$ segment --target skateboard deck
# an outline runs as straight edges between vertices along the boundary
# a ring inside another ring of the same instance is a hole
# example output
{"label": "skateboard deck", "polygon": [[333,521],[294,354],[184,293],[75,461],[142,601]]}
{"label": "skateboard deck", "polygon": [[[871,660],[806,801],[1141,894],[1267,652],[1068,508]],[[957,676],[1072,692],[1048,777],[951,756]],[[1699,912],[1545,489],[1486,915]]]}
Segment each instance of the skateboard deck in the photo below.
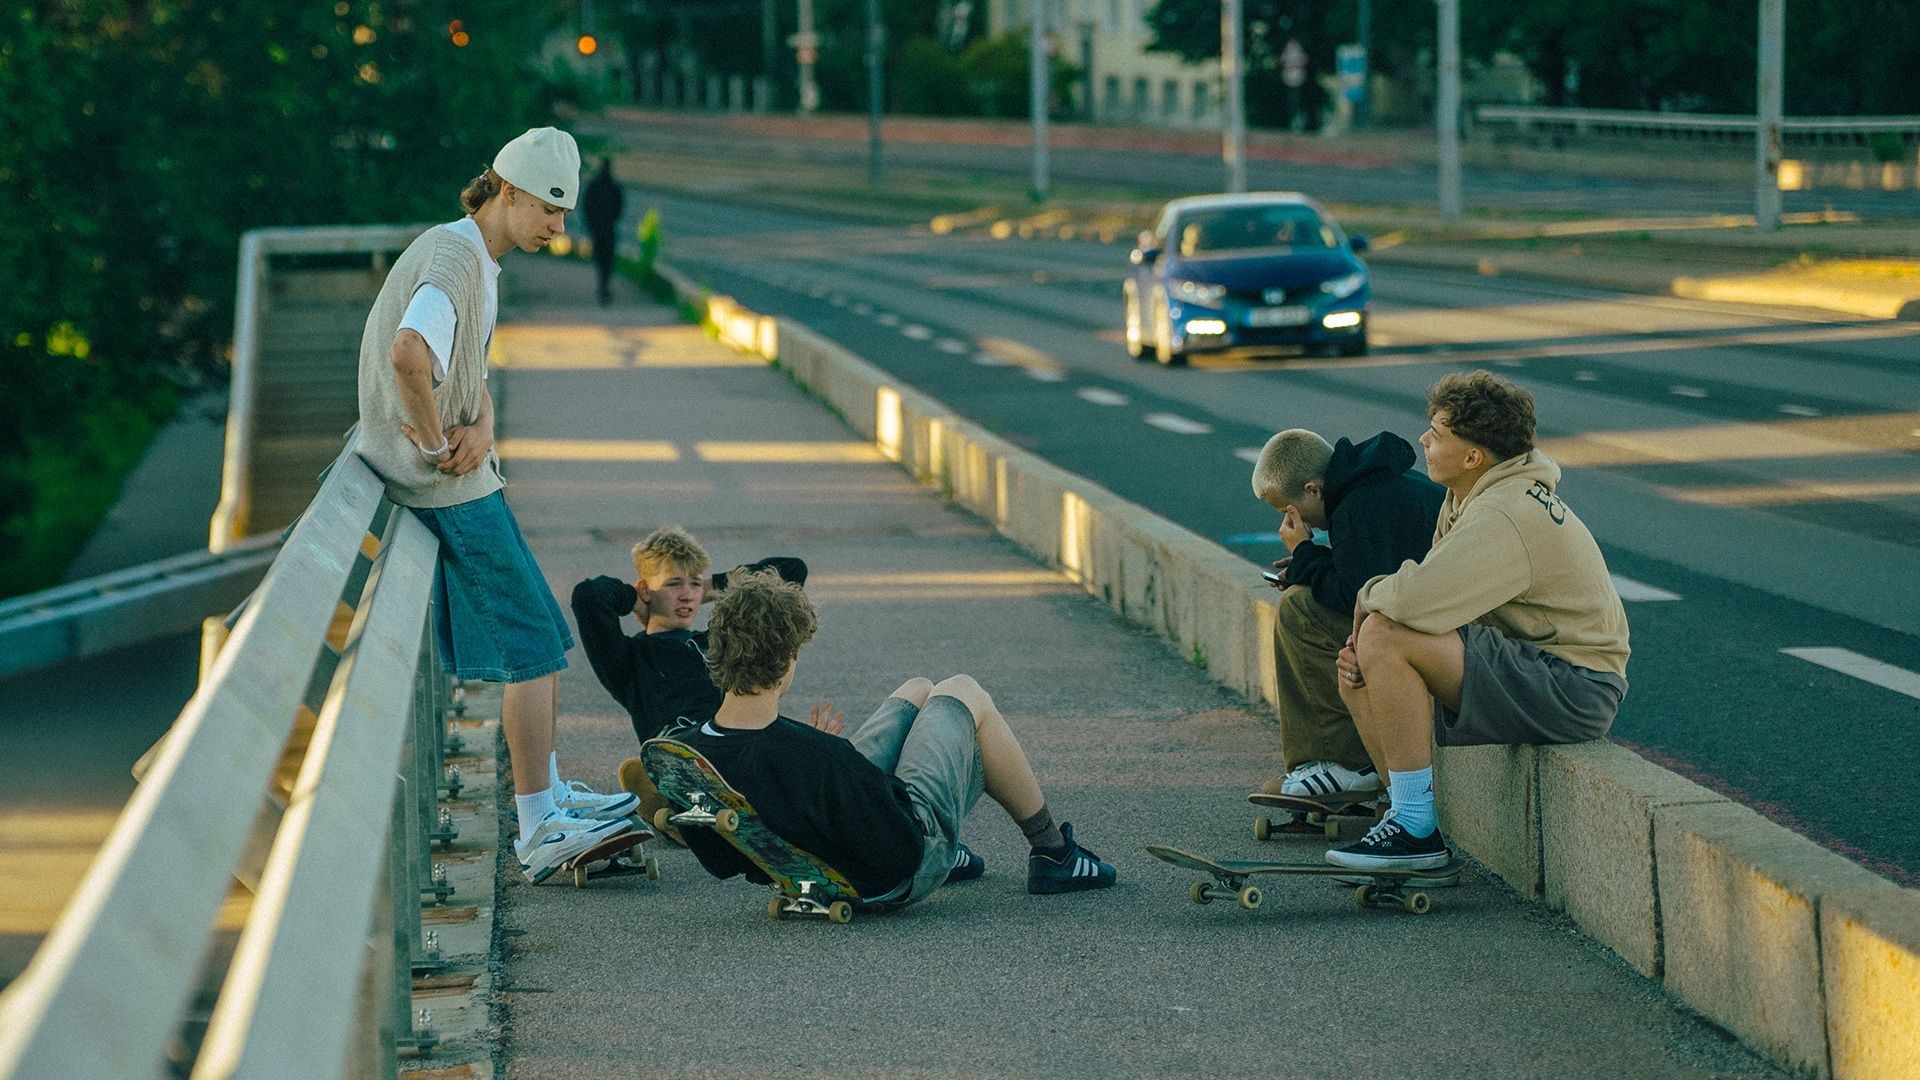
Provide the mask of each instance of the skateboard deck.
{"label": "skateboard deck", "polygon": [[1193,883],[1188,895],[1196,904],[1206,904],[1215,899],[1235,899],[1241,907],[1255,911],[1263,901],[1261,890],[1248,880],[1258,874],[1296,874],[1328,877],[1339,883],[1355,885],[1355,902],[1368,907],[1396,902],[1411,914],[1425,914],[1430,908],[1430,898],[1425,889],[1457,886],[1465,863],[1454,857],[1443,867],[1420,869],[1358,869],[1317,862],[1277,862],[1253,860],[1215,860],[1163,845],[1147,845],[1145,851],[1172,865],[1210,875],[1212,880]]}
{"label": "skateboard deck", "polygon": [[821,915],[837,923],[847,923],[862,897],[841,873],[776,835],[757,814],[749,801],[726,781],[715,767],[691,747],[673,739],[658,738],[644,742],[640,751],[644,769],[669,806],[655,812],[656,828],[700,826],[711,828],[773,880],[775,895],[768,903],[769,914],[777,919],[790,914]]}
{"label": "skateboard deck", "polygon": [[1326,796],[1298,796],[1253,792],[1246,797],[1253,805],[1278,809],[1286,812],[1277,819],[1263,816],[1254,820],[1253,833],[1255,840],[1264,841],[1278,835],[1317,835],[1336,840],[1356,837],[1367,829],[1377,817],[1375,808],[1385,797],[1384,790],[1364,793],[1345,793]]}
{"label": "skateboard deck", "polygon": [[560,865],[560,871],[571,871],[575,888],[584,888],[594,878],[644,873],[649,880],[657,880],[659,876],[658,860],[645,852],[644,844],[655,837],[653,831],[643,826],[608,838]]}

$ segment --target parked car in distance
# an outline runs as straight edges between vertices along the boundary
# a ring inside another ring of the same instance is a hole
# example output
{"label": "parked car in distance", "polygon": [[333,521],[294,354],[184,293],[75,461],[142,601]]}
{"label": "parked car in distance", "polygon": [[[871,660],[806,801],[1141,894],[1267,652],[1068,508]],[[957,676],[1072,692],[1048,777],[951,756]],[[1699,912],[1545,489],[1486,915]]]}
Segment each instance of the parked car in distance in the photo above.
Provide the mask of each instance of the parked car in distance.
{"label": "parked car in distance", "polygon": [[1192,353],[1303,347],[1309,352],[1359,356],[1367,353],[1369,275],[1357,253],[1367,250],[1366,237],[1346,235],[1319,203],[1300,193],[1266,192],[1186,197],[1167,203],[1153,228],[1141,233],[1124,286],[1127,350],[1135,359],[1151,356],[1166,365],[1184,364]]}

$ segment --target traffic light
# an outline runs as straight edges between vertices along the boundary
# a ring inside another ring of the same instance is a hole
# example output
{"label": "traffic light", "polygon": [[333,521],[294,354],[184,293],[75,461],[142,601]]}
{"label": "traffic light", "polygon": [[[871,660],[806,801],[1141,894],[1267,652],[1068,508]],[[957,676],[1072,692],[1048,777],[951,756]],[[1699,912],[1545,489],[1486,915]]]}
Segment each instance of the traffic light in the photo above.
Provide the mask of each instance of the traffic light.
{"label": "traffic light", "polygon": [[592,56],[597,52],[599,45],[595,35],[588,33],[580,36],[577,41],[576,46],[580,56]]}

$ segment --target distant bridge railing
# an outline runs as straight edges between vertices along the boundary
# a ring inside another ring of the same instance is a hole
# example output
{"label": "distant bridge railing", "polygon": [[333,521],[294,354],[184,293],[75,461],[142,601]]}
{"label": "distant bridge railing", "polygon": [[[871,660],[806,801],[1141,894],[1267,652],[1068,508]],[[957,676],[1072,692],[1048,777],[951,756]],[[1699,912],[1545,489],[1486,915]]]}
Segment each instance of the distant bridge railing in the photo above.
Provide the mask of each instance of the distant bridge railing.
{"label": "distant bridge railing", "polygon": [[[1496,105],[1481,105],[1473,112],[1476,129],[1507,129],[1523,135],[1681,141],[1693,143],[1719,143],[1752,148],[1758,119],[1750,115],[1708,114]],[[1780,124],[1784,146],[1834,146],[1867,147],[1876,137],[1898,139],[1910,154],[1920,143],[1920,116],[1872,116],[1864,117],[1785,117]]]}
{"label": "distant bridge railing", "polygon": [[[382,483],[360,459],[345,453],[335,464],[248,602],[204,681],[160,747],[71,902],[31,963],[0,999],[0,1077],[13,1080],[92,1080],[173,1073],[195,1077],[394,1077],[399,1048],[431,1046],[435,1038],[411,1014],[411,974],[437,967],[438,957],[421,924],[422,897],[444,902],[449,890],[431,871],[430,844],[452,839],[448,816],[434,812],[442,788],[459,783],[444,768],[448,684],[435,654],[431,600],[438,543],[415,516],[385,500]],[[235,877],[254,885],[245,921],[227,961],[217,918]],[[210,1012],[195,1007],[201,987],[219,983]]]}

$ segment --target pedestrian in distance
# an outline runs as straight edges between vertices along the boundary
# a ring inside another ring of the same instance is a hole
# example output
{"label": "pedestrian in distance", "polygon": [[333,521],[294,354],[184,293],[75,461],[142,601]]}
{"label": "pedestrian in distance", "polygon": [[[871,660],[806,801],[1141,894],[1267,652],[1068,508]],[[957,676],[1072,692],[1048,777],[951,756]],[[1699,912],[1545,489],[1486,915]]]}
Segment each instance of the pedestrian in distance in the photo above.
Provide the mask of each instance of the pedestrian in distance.
{"label": "pedestrian in distance", "polygon": [[[1115,868],[1077,843],[1070,823],[1056,823],[1022,747],[992,698],[973,678],[959,674],[938,683],[919,677],[903,683],[852,734],[841,737],[843,715],[817,705],[804,723],[780,715],[780,699],[792,683],[800,649],[811,639],[817,624],[816,611],[801,588],[761,571],[740,576],[716,602],[710,618],[708,662],[725,698],[713,717],[669,733],[704,755],[753,806],[772,832],[842,873],[869,903],[906,905],[924,899],[944,882],[981,876],[986,862],[960,842],[960,826],[983,792],[1005,810],[1029,842],[1027,891],[1045,894],[1106,888],[1116,881]],[[704,829],[686,829],[686,840],[707,871],[722,879],[740,875],[765,884],[766,876],[729,844]]]}
{"label": "pedestrian in distance", "polygon": [[[1279,579],[1270,583],[1283,590],[1275,606],[1274,640],[1281,744],[1286,773],[1264,784],[1265,793],[1307,797],[1380,791],[1382,765],[1370,759],[1341,694],[1334,661],[1351,631],[1358,592],[1368,581],[1426,556],[1446,489],[1414,471],[1414,448],[1397,434],[1385,431],[1357,445],[1345,438],[1332,445],[1313,431],[1295,428],[1275,434],[1260,452],[1252,474],[1253,494],[1283,515],[1279,533],[1290,554],[1273,565]],[[1326,544],[1311,539],[1315,529],[1326,530]]]}
{"label": "pedestrian in distance", "polygon": [[1627,691],[1628,624],[1604,559],[1590,532],[1559,495],[1560,468],[1535,447],[1534,400],[1529,392],[1484,370],[1442,377],[1428,392],[1429,428],[1421,437],[1429,477],[1448,489],[1427,557],[1368,583],[1359,593],[1351,635],[1336,661],[1342,693],[1372,758],[1387,767],[1391,810],[1360,842],[1327,852],[1330,864],[1357,868],[1433,868],[1451,859],[1438,825],[1431,769],[1433,746],[1566,743],[1604,738]]}
{"label": "pedestrian in distance", "polygon": [[612,173],[612,159],[606,156],[584,191],[582,208],[585,215],[597,279],[597,296],[599,304],[604,307],[611,303],[611,278],[616,259],[618,227],[624,208],[624,191]]}
{"label": "pedestrian in distance", "polygon": [[502,720],[516,795],[519,868],[530,881],[542,881],[570,858],[629,829],[637,800],[624,792],[608,796],[560,777],[555,744],[557,673],[565,667],[573,636],[506,502],[494,438],[494,406],[488,387],[487,352],[498,308],[499,259],[513,249],[536,252],[561,233],[579,192],[579,158],[575,141],[564,131],[545,126],[517,136],[460,193],[466,217],[422,232],[393,264],[365,325],[358,367],[359,419],[352,445],[385,482],[388,498],[412,512],[440,541],[434,598],[440,653],[454,678],[505,683]]}

